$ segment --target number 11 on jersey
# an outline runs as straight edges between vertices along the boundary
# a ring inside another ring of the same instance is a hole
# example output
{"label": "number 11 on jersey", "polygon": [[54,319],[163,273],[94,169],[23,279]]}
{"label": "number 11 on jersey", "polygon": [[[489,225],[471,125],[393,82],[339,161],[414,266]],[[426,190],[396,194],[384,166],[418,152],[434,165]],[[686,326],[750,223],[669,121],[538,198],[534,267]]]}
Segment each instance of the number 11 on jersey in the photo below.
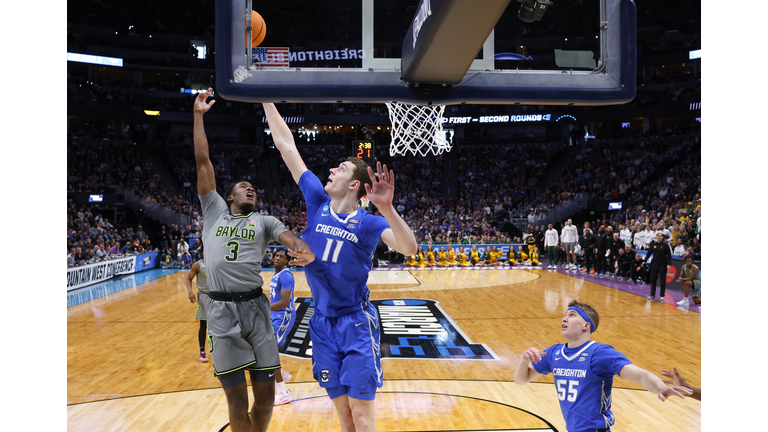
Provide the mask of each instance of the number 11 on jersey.
{"label": "number 11 on jersey", "polygon": [[[337,238],[336,242],[336,246],[334,250],[333,255],[330,262],[336,263],[344,242],[343,240],[338,240]],[[328,238],[324,252],[322,257],[322,261],[327,261],[334,241],[334,239]]]}

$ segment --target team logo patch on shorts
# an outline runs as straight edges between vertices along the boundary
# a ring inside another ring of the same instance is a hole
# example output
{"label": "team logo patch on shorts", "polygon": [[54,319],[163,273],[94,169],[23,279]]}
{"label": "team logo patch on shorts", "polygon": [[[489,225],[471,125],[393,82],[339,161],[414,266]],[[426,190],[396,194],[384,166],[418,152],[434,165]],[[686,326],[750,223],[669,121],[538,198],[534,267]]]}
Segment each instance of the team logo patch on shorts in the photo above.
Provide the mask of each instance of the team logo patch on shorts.
{"label": "team logo patch on shorts", "polygon": [[[449,360],[462,359],[485,360],[498,360],[497,356],[484,344],[476,344],[469,340],[439,306],[437,301],[416,299],[372,300],[380,315],[380,350],[382,358],[444,359]],[[312,346],[309,334],[309,320],[314,313],[314,303],[310,297],[295,297],[296,309],[296,319],[286,338],[287,342],[280,347],[280,353],[301,358],[312,358]]]}

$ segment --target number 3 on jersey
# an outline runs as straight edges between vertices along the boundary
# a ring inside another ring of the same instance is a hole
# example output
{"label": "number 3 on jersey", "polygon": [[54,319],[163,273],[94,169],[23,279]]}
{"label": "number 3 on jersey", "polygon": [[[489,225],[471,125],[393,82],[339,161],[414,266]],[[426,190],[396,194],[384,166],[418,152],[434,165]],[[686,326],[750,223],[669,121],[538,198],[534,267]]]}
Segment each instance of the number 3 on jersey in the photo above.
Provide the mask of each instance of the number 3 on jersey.
{"label": "number 3 on jersey", "polygon": [[578,387],[580,381],[572,380],[556,380],[556,386],[559,400],[566,400],[566,390],[565,386],[568,382],[567,395],[567,402],[574,402],[576,399],[578,391],[579,390],[574,387]]}
{"label": "number 3 on jersey", "polygon": [[[333,253],[331,260],[333,263],[337,263],[338,258],[343,245],[344,245],[344,240],[336,240],[336,246]],[[324,252],[322,257],[322,261],[327,261],[334,241],[334,239],[328,238]]]}
{"label": "number 3 on jersey", "polygon": [[239,244],[236,240],[231,240],[224,245],[230,248],[229,254],[225,255],[225,260],[228,262],[236,262],[238,258],[239,250]]}

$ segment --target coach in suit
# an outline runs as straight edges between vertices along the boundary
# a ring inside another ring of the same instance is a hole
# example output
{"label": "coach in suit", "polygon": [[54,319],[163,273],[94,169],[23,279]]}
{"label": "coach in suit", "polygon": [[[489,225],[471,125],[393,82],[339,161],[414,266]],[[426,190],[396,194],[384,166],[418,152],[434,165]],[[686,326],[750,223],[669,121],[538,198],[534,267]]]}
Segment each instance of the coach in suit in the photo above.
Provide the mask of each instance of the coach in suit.
{"label": "coach in suit", "polygon": [[665,235],[657,231],[655,241],[650,244],[646,257],[645,262],[647,268],[650,259],[650,271],[651,289],[650,294],[646,299],[653,300],[655,296],[657,279],[660,280],[660,297],[659,301],[664,302],[666,282],[666,275],[672,263],[672,253],[671,249],[665,240]]}
{"label": "coach in suit", "polygon": [[594,265],[596,273],[599,275],[607,271],[606,260],[606,252],[608,245],[609,237],[606,231],[604,226],[600,226],[598,230],[598,234],[595,242],[596,253]]}

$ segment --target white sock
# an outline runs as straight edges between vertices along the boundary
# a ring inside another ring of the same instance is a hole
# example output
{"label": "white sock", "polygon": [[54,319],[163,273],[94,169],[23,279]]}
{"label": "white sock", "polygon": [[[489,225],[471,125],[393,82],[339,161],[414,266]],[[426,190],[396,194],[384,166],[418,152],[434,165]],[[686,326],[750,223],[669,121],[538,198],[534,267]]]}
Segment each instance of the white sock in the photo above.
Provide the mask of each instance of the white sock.
{"label": "white sock", "polygon": [[284,382],[277,382],[276,385],[278,390],[284,393],[286,393],[286,389],[285,384]]}

